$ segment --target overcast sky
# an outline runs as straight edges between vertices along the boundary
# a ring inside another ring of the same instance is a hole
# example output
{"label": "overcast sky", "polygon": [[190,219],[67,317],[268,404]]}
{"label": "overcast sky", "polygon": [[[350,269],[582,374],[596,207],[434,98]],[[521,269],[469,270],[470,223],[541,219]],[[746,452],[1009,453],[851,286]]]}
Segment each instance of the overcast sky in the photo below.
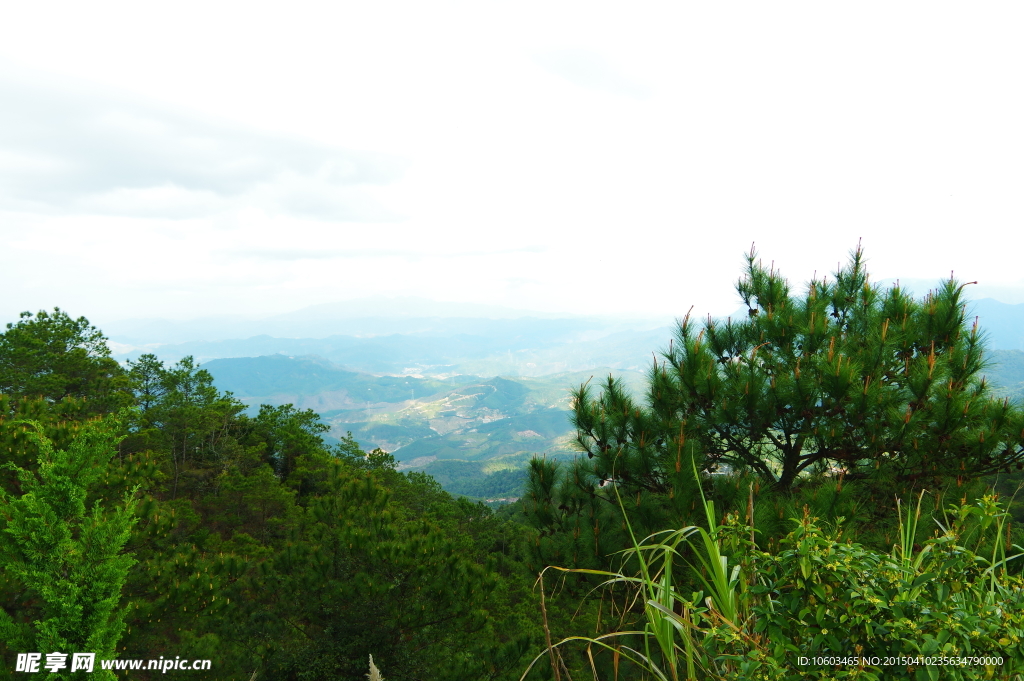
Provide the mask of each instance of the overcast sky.
{"label": "overcast sky", "polygon": [[833,268],[861,238],[875,278],[980,280],[974,293],[1024,303],[1024,161],[1024,7],[1018,3],[692,3],[424,2],[221,3],[206,1],[164,3],[7,3],[0,31],[0,317],[57,305],[97,321],[137,317],[192,318],[219,314],[270,315],[312,305],[382,293],[561,312],[681,315],[690,307],[719,314],[738,307],[732,285],[751,242],[797,284]]}

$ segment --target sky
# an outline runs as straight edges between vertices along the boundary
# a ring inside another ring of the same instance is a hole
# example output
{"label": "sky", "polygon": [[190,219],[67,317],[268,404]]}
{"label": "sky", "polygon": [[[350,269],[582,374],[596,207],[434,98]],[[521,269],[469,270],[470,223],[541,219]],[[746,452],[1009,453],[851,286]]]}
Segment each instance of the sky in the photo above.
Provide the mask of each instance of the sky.
{"label": "sky", "polygon": [[1024,303],[1024,273],[1020,267],[1024,210],[1024,41],[1019,40],[1024,8],[1020,3],[731,3],[407,2],[9,3],[0,29],[0,319],[54,305],[94,320],[274,315],[314,305],[374,296],[409,296],[561,313],[678,316],[690,309],[724,315],[738,306],[733,286],[751,244],[798,287],[835,266],[861,240],[874,278],[978,280],[974,296]]}

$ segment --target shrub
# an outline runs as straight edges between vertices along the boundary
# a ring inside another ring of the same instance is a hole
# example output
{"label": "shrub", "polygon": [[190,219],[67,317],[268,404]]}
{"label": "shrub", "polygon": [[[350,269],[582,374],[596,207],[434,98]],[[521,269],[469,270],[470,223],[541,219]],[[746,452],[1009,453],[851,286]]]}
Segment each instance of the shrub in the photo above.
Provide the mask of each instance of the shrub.
{"label": "shrub", "polygon": [[[751,538],[754,530],[730,513],[719,525],[710,502],[705,502],[709,530],[693,527],[652,535],[624,553],[640,561],[639,576],[593,571],[607,577],[606,586],[632,585],[637,590],[634,622],[597,638],[572,637],[552,646],[559,650],[571,641],[583,641],[596,679],[598,671],[594,650],[613,656],[616,678],[685,679],[1002,679],[1024,679],[1024,580],[1007,572],[1008,563],[1024,554],[1007,555],[1009,540],[1004,538],[1007,515],[992,495],[948,508],[937,532],[921,545],[915,544],[921,501],[900,520],[900,540],[888,554],[839,537],[839,526],[829,530],[807,511],[774,554],[758,550]],[[673,577],[673,566],[682,560],[684,545],[692,544],[699,561],[693,566],[706,589],[683,597]],[[632,664],[632,669],[620,676],[618,669],[620,659]]]}

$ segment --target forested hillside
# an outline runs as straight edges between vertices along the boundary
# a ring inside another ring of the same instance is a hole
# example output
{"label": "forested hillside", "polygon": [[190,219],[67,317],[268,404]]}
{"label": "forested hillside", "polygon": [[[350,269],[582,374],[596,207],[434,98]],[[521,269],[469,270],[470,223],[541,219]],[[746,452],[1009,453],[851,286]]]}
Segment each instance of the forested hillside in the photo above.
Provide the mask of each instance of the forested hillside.
{"label": "forested hillside", "polygon": [[[393,453],[401,469],[420,469],[432,475],[449,492],[487,499],[519,497],[528,461],[535,453],[568,460],[577,454],[570,416],[570,388],[589,382],[601,383],[610,375],[620,380],[629,392],[642,400],[646,389],[643,374],[604,368],[532,378],[513,377],[484,379],[476,376],[459,375],[441,379],[377,376],[345,370],[321,358],[274,355],[264,357],[212,360],[203,366],[214,376],[214,383],[247,404],[291,404],[316,411],[332,429],[324,435],[330,442],[350,432],[367,449],[379,447]],[[1019,401],[1024,400],[1024,351],[998,350],[991,352],[992,364],[984,370],[995,394]]]}
{"label": "forested hillside", "polygon": [[[1024,468],[1024,407],[1006,398],[1020,392],[1020,351],[990,352],[967,318],[955,280],[924,298],[870,286],[859,248],[846,266],[800,293],[751,255],[737,289],[749,312],[738,321],[682,319],[648,375],[582,372],[545,378],[375,376],[304,355],[165,362],[151,353],[118,364],[102,331],[57,309],[24,315],[0,336],[0,579],[0,657],[8,662],[29,651],[93,651],[99,660],[206,659],[217,679],[364,679],[370,654],[387,679],[570,679],[1015,678],[1024,671],[1023,504],[1013,498]],[[479,498],[520,498],[495,510],[448,491]],[[160,672],[124,670],[131,678],[156,679]],[[1,678],[20,678],[8,665]]]}
{"label": "forested hillside", "polygon": [[292,405],[316,411],[331,429],[323,434],[326,441],[335,442],[350,433],[365,449],[381,448],[394,454],[400,470],[418,469],[430,474],[450,492],[488,499],[520,497],[528,459],[537,454],[570,459],[575,453],[569,407],[571,386],[612,373],[640,392],[643,388],[643,374],[606,369],[534,378],[484,378],[462,375],[439,379],[380,376],[348,371],[321,358],[273,355],[263,357],[212,360],[202,366],[213,376],[215,385],[247,404]]}
{"label": "forested hillside", "polygon": [[[644,392],[643,378],[656,354],[667,350],[673,328],[639,320],[537,318],[520,311],[441,304],[412,299],[371,299],[330,306],[320,306],[260,321],[208,320],[195,324],[140,320],[116,325],[120,360],[136,358],[149,350],[122,351],[132,343],[147,347],[162,338],[153,351],[170,364],[190,355],[214,376],[215,383],[254,409],[260,404],[289,405],[316,411],[332,428],[324,437],[331,443],[350,431],[364,447],[391,450],[402,467],[427,470],[454,493],[490,490],[483,498],[518,497],[526,462],[535,453],[571,458],[576,452],[571,443],[574,432],[568,418],[568,390],[590,380],[601,381],[610,374],[625,381],[638,396]],[[984,371],[997,394],[1015,400],[1024,399],[1023,351],[1017,348],[1024,340],[1024,308],[987,299],[969,304],[968,315],[978,315],[989,346],[991,363]],[[495,377],[523,384],[530,398],[495,411],[475,402]],[[473,312],[506,317],[493,319],[458,316]],[[190,334],[198,340],[181,343]]]}
{"label": "forested hillside", "polygon": [[[25,651],[92,651],[103,657],[154,659],[161,656],[212,659],[217,679],[278,678],[356,678],[365,674],[367,655],[372,653],[388,678],[520,678],[526,652],[539,644],[539,623],[521,553],[530,536],[526,528],[495,516],[485,507],[450,497],[429,475],[397,473],[393,457],[379,450],[367,453],[347,436],[330,446],[321,438],[328,428],[313,411],[267,404],[248,416],[245,405],[214,386],[212,376],[188,359],[169,366],[148,355],[123,368],[110,358],[100,331],[57,310],[25,316],[0,336],[0,442],[8,467],[0,479],[0,655],[5,662],[3,678],[18,678],[6,664]],[[89,547],[89,536],[110,531],[121,537],[102,554]],[[112,593],[107,610],[94,610],[93,593]],[[158,678],[143,670],[131,678]]]}

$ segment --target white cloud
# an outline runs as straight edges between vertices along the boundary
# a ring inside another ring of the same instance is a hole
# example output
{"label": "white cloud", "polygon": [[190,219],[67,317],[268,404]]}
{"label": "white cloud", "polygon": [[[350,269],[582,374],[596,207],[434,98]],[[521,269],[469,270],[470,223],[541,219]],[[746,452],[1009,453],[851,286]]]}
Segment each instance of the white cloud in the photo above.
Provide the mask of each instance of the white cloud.
{"label": "white cloud", "polygon": [[603,54],[585,49],[563,49],[536,54],[534,58],[536,62],[550,72],[584,88],[590,88],[636,99],[646,99],[652,96],[652,88],[640,79],[629,75],[612,65]]}
{"label": "white cloud", "polygon": [[388,155],[341,149],[320,143],[215,121],[123,94],[104,92],[84,92],[52,80],[41,83],[8,78],[0,80],[0,207],[49,213],[126,215],[160,217],[199,217],[252,204],[280,212],[339,220],[370,221],[396,219],[367,189],[397,181],[405,162]]}
{"label": "white cloud", "polygon": [[1024,291],[1018,260],[1024,216],[1018,188],[1024,184],[1024,96],[1019,89],[1024,48],[1016,33],[1023,10],[1009,6],[962,9],[922,4],[861,3],[854,9],[822,5],[648,3],[638,6],[566,3],[293,3],[286,7],[186,1],[165,7],[98,2],[52,10],[25,2],[6,13],[0,59],[6,59],[0,106],[0,276],[10,311],[56,305],[111,316],[271,313],[381,292],[554,310],[683,313],[689,308],[726,313],[736,308],[732,286],[751,241],[797,285],[842,260],[861,236],[875,277],[937,279],[952,270],[1007,299]]}

